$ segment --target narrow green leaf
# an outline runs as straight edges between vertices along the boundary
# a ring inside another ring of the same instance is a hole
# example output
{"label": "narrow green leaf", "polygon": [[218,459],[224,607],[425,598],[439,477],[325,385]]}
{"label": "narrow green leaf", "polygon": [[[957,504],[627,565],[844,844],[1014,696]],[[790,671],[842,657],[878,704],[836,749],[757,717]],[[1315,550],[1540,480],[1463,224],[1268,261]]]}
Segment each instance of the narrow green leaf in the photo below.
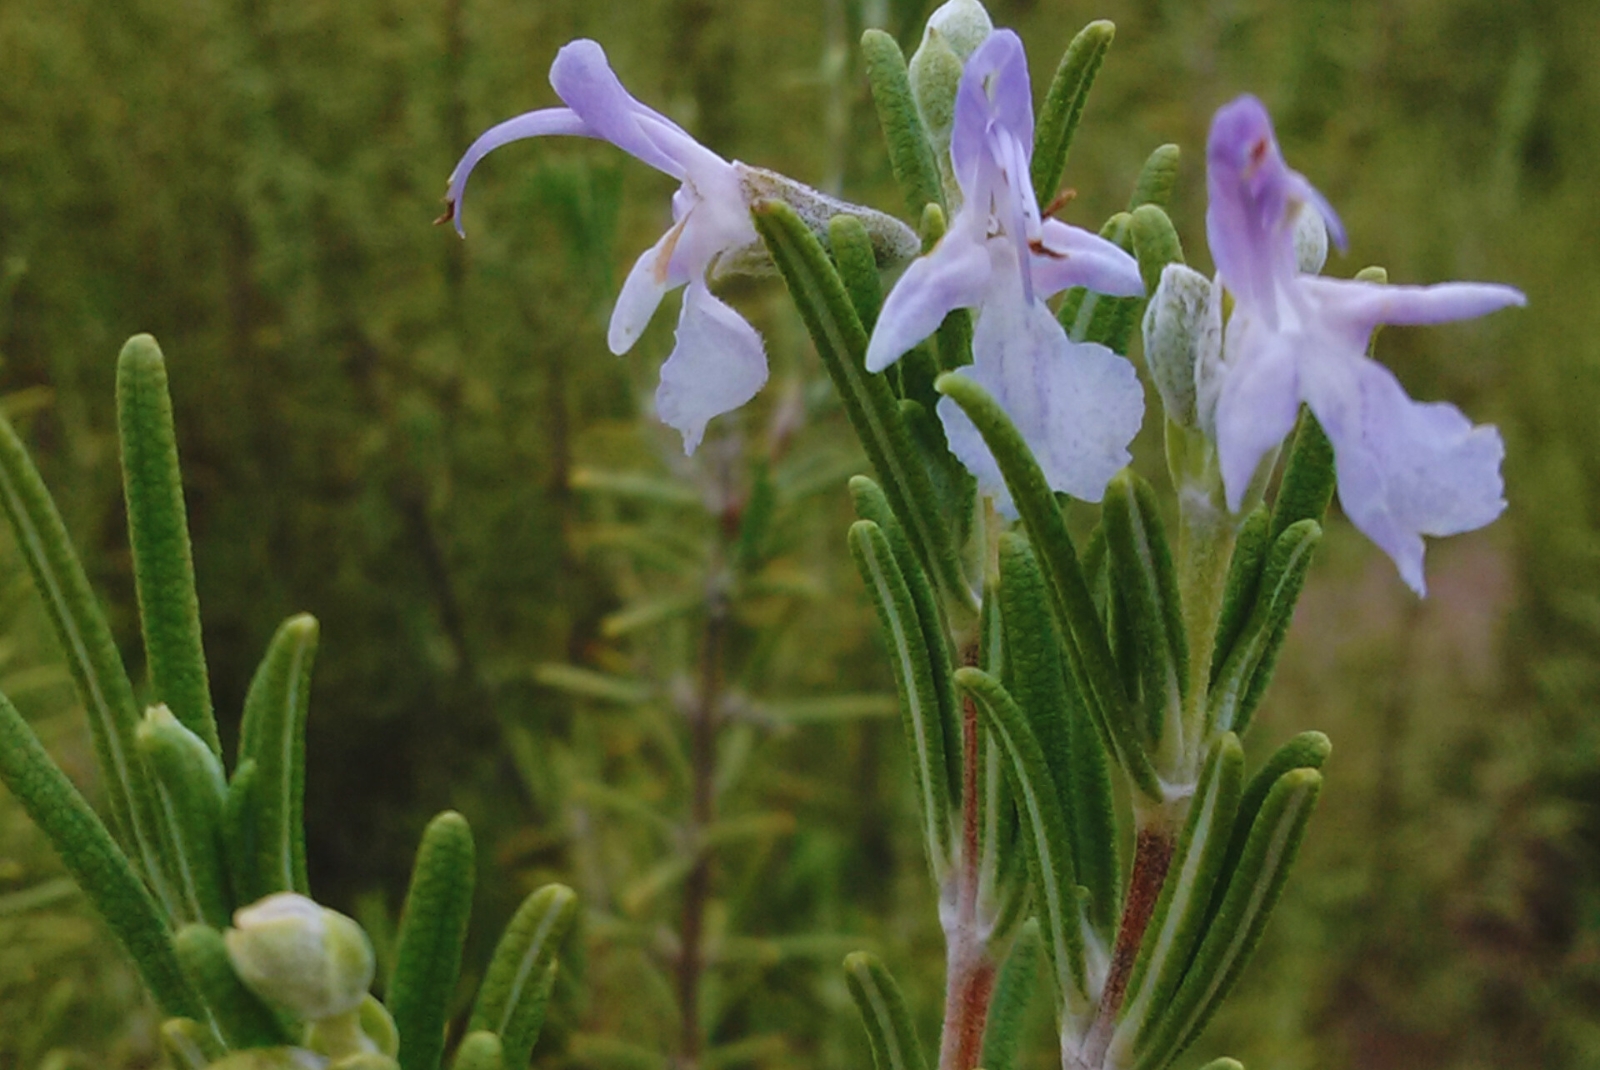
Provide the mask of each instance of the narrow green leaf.
{"label": "narrow green leaf", "polygon": [[1144,708],[1141,728],[1150,751],[1181,752],[1182,715],[1187,692],[1189,655],[1172,555],[1153,488],[1129,468],[1114,477],[1107,489],[1102,510],[1113,586],[1126,610],[1126,625],[1130,634]]}
{"label": "narrow green leaf", "polygon": [[1172,999],[1199,944],[1206,935],[1213,895],[1219,880],[1227,878],[1223,866],[1232,838],[1242,790],[1244,755],[1237,737],[1227,732],[1214,743],[1199,782],[1165,882],[1147,927],[1127,990],[1120,1021],[1108,1051],[1109,1060],[1124,1066],[1143,1049],[1142,1041]]}
{"label": "narrow green leaf", "polygon": [[880,30],[870,29],[863,34],[861,45],[868,80],[888,149],[891,167],[905,196],[910,216],[918,219],[927,204],[945,205],[938,164],[920,118],[911,89],[905,56],[894,38]]}
{"label": "narrow green leaf", "polygon": [[882,286],[870,237],[864,224],[854,216],[840,213],[829,220],[829,244],[834,261],[851,302],[864,329],[870,334],[875,324],[883,299]]}
{"label": "narrow green leaf", "polygon": [[1026,834],[1034,899],[1061,998],[1070,1016],[1081,1016],[1092,1009],[1085,955],[1084,930],[1067,822],[1043,751],[1022,710],[994,677],[976,668],[965,667],[956,671],[956,686],[974,698],[982,723],[1005,755],[1012,790]]}
{"label": "narrow green leaf", "polygon": [[941,883],[949,862],[950,840],[949,815],[957,789],[951,789],[946,740],[948,728],[943,713],[932,652],[924,639],[914,600],[883,528],[869,520],[855,522],[848,533],[852,554],[877,610],[901,703],[902,717],[911,751],[913,773],[921,805],[924,841],[936,883]]}
{"label": "narrow green leaf", "polygon": [[1211,684],[1213,688],[1249,619],[1255,603],[1262,565],[1273,542],[1270,532],[1271,518],[1264,504],[1251,511],[1240,526],[1230,564],[1216,630],[1215,648],[1211,670]]}
{"label": "narrow green leaf", "polygon": [[965,376],[946,375],[937,380],[937,388],[957,403],[977,427],[996,460],[1050,582],[1051,606],[1067,646],[1069,669],[1078,677],[1080,689],[1089,699],[1101,732],[1114,743],[1115,755],[1137,789],[1156,801],[1162,798],[1162,787],[1135,731],[1098,612],[1095,607],[1059,507],[1035,459],[1007,415],[979,384]]}
{"label": "narrow green leaf", "polygon": [[1199,1070],[1244,1070],[1243,1064],[1236,1060],[1228,1057],[1220,1057],[1206,1064]]}
{"label": "narrow green leaf", "polygon": [[1089,893],[1091,919],[1108,943],[1118,920],[1121,876],[1113,800],[1104,747],[1089,711],[1061,661],[1061,638],[1050,614],[1045,577],[1027,540],[1019,534],[1005,533],[999,543],[1000,603],[1006,634],[1011,677],[1010,691],[1027,714],[1055,781],[1058,795],[1068,813],[1076,879]]}
{"label": "narrow green leaf", "polygon": [[395,964],[386,992],[386,1002],[399,1034],[398,1060],[403,1070],[436,1070],[441,1059],[452,998],[455,992],[470,914],[475,875],[475,849],[469,823],[457,812],[447,811],[436,816],[425,829],[416,859],[398,931]]}
{"label": "narrow green leaf", "polygon": [[927,577],[919,567],[903,529],[894,516],[887,499],[878,485],[866,477],[855,476],[848,483],[857,517],[878,525],[887,541],[911,599],[928,665],[934,695],[937,700],[937,721],[930,724],[925,731],[939,733],[938,747],[943,759],[947,799],[958,800],[961,790],[961,743],[960,713],[952,679],[953,661],[947,629]]}
{"label": "narrow green leaf", "polygon": [[239,742],[239,763],[253,759],[257,767],[253,789],[257,878],[264,882],[263,893],[277,891],[308,892],[304,844],[305,728],[308,709],[311,672],[315,657],[319,630],[315,618],[303,614],[287,619],[277,630],[247,692]]}
{"label": "narrow green leaf", "polygon": [[1066,169],[1066,160],[1092,84],[1114,39],[1115,27],[1111,21],[1099,20],[1089,24],[1077,34],[1064,53],[1046,96],[1036,127],[1031,173],[1033,187],[1040,206],[1049,204],[1055,197]]}
{"label": "narrow green leaf", "polygon": [[529,895],[510,922],[496,948],[474,1004],[468,1027],[469,1031],[494,1031],[502,1040],[505,1067],[525,1067],[542,1028],[561,945],[578,916],[577,896],[564,885],[548,885]]}
{"label": "narrow green leaf", "polygon": [[452,1064],[452,1070],[504,1070],[505,1066],[500,1038],[491,1031],[473,1031],[463,1039],[456,1052]]}
{"label": "narrow green leaf", "polygon": [[1285,637],[1321,531],[1318,521],[1307,519],[1292,524],[1273,544],[1263,565],[1254,607],[1210,693],[1208,721],[1219,730],[1243,733],[1262,697]]}
{"label": "narrow green leaf", "polygon": [[111,828],[164,906],[170,902],[161,855],[160,828],[151,787],[135,752],[135,735],[140,717],[130,683],[106,621],[47,489],[10,423],[0,417],[0,500],[63,650],[79,698],[88,716],[97,760],[111,815]]}
{"label": "narrow green leaf", "polygon": [[[1106,339],[1114,335],[1123,319],[1128,319],[1127,334],[1131,338],[1133,317],[1124,311],[1123,304],[1136,299],[1115,298],[1075,286],[1066,292],[1057,314],[1058,321],[1074,341],[1096,341],[1114,348]],[[1131,213],[1117,213],[1107,220],[1099,232],[1101,237],[1132,253]]]}
{"label": "narrow green leaf", "polygon": [[201,921],[220,928],[227,925],[231,914],[228,876],[221,835],[223,807],[227,789],[220,762],[205,741],[162,705],[150,708],[136,735],[137,748],[151,775],[174,866],[175,890],[183,921]]}
{"label": "narrow green leaf", "polygon": [[154,701],[164,704],[221,759],[221,749],[211,701],[175,431],[164,358],[154,338],[137,334],[123,346],[117,366],[117,405],[129,533],[140,616]]}
{"label": "narrow green leaf", "polygon": [[1321,522],[1336,486],[1335,460],[1332,446],[1320,424],[1308,408],[1302,408],[1298,427],[1273,506],[1271,536],[1274,540],[1295,523],[1308,519]]}
{"label": "narrow green leaf", "polygon": [[169,1060],[177,1070],[205,1070],[225,1054],[225,1050],[214,1031],[191,1018],[178,1017],[165,1020],[160,1027],[162,1047]]}
{"label": "narrow green leaf", "polygon": [[[1274,786],[1287,773],[1300,768],[1320,770],[1332,750],[1331,741],[1322,732],[1308,731],[1293,737],[1276,751],[1250,779],[1241,797],[1231,843],[1223,867],[1223,872],[1231,872],[1238,866],[1256,818]],[[1220,909],[1222,896],[1219,890],[1212,907],[1213,911]]]}
{"label": "narrow green leaf", "polygon": [[180,929],[176,938],[177,953],[185,974],[193,986],[202,992],[224,1039],[230,1048],[259,1048],[290,1044],[295,1039],[288,1035],[272,1010],[241,981],[232,966],[222,934],[217,930],[203,924],[189,924]]}
{"label": "narrow green leaf", "polygon": [[985,1026],[980,1064],[985,1070],[1016,1070],[1021,1034],[1037,983],[1040,958],[1044,949],[1038,921],[1031,917],[1021,928],[1007,956],[994,990]]}
{"label": "narrow green leaf", "polygon": [[889,971],[874,955],[858,951],[847,956],[844,962],[847,984],[867,1032],[876,1070],[927,1070],[927,1063],[903,996]]}
{"label": "narrow green leaf", "polygon": [[848,414],[892,506],[919,558],[942,596],[954,630],[975,624],[977,608],[974,594],[965,579],[945,518],[939,511],[927,470],[916,451],[895,399],[883,377],[866,373],[863,362],[868,338],[836,272],[815,237],[793,211],[781,202],[763,201],[753,209],[753,219],[789,287],[819,353],[844,402]]}
{"label": "narrow green leaf", "polygon": [[166,917],[110,833],[62,771],[53,762],[27,723],[4,695],[0,693],[0,777],[38,828],[45,834],[69,872],[133,960],[143,982],[166,1016],[204,1019],[205,1009],[180,969]]}
{"label": "narrow green leaf", "polygon": [[1179,237],[1169,217],[1162,207],[1154,204],[1145,204],[1133,209],[1130,219],[1130,231],[1133,247],[1147,295],[1154,294],[1159,284],[1162,273],[1169,263],[1184,263],[1184,255]]}
{"label": "narrow green leaf", "polygon": [[261,856],[258,794],[259,769],[255,759],[244,759],[239,763],[229,784],[223,806],[221,826],[223,853],[228,873],[233,905],[237,908],[249,905],[268,895],[273,889],[260,872]]}
{"label": "narrow green leaf", "polygon": [[1180,150],[1177,145],[1168,143],[1160,146],[1152,152],[1141,169],[1128,205],[1128,212],[1133,212],[1142,205],[1151,204],[1164,208],[1168,206],[1175,188],[1180,158]]}
{"label": "narrow green leaf", "polygon": [[1195,1039],[1230,990],[1256,948],[1294,860],[1321,787],[1322,775],[1314,769],[1298,768],[1278,778],[1252,824],[1245,851],[1229,878],[1221,909],[1217,913],[1183,981],[1138,1061],[1136,1070],[1160,1070]]}
{"label": "narrow green leaf", "polygon": [[639,705],[649,701],[655,696],[655,688],[647,681],[616,676],[563,663],[542,663],[534,666],[531,674],[533,679],[541,685],[572,695],[626,705]]}

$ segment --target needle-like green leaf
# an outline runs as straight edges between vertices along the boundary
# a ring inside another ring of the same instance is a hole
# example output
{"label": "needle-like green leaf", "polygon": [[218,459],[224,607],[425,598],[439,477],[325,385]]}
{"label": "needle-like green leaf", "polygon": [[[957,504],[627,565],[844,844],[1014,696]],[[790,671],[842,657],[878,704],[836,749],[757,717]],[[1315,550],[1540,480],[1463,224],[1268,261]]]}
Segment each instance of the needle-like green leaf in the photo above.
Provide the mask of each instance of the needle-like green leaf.
{"label": "needle-like green leaf", "polygon": [[435,817],[426,828],[417,854],[397,936],[395,964],[385,998],[399,1035],[398,1060],[402,1070],[437,1070],[442,1055],[445,1029],[458,978],[470,913],[475,876],[475,849],[469,825],[459,813],[448,811]]}
{"label": "needle-like green leaf", "polygon": [[117,365],[117,405],[129,533],[141,622],[154,701],[163,703],[220,758],[221,750],[211,702],[174,423],[163,355],[152,336],[136,335],[124,345]]}
{"label": "needle-like green leaf", "polygon": [[305,730],[308,709],[311,673],[317,647],[318,624],[310,615],[301,615],[285,620],[276,633],[247,691],[239,745],[239,764],[252,760],[256,767],[251,818],[255,825],[254,843],[257,859],[254,876],[262,883],[261,894],[276,891],[308,892],[304,840]]}
{"label": "needle-like green leaf", "polygon": [[855,952],[846,957],[844,962],[847,984],[865,1026],[876,1070],[927,1070],[926,1059],[900,990],[885,966],[876,957],[865,952]]}

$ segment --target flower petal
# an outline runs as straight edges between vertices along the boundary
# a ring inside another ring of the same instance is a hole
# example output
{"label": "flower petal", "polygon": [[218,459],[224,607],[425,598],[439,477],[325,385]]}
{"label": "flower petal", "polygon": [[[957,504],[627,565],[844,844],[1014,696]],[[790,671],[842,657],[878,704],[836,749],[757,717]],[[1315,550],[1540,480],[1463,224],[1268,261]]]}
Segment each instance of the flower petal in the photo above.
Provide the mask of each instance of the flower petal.
{"label": "flower petal", "polygon": [[[1023,45],[1013,30],[996,30],[968,57],[957,93],[951,140],[951,157],[957,179],[967,199],[983,198],[982,164],[993,160],[988,138],[996,127],[1025,146],[1021,182],[1028,183],[1027,164],[1033,141],[1033,118],[1029,77]],[[978,207],[987,212],[987,203]]]}
{"label": "flower petal", "polygon": [[900,278],[883,305],[866,352],[865,365],[869,372],[880,372],[937,329],[947,314],[957,308],[975,306],[982,300],[991,270],[991,261],[980,231],[971,225],[975,219],[964,212],[957,216],[956,224],[929,254],[914,261]]}
{"label": "flower petal", "polygon": [[1324,326],[1338,333],[1342,343],[1354,354],[1365,352],[1372,331],[1379,325],[1415,325],[1434,324],[1472,318],[1512,306],[1524,306],[1527,298],[1515,288],[1497,284],[1457,282],[1423,286],[1404,286],[1306,276],[1299,281],[1302,288],[1310,295]]}
{"label": "flower petal", "polygon": [[658,416],[683,435],[686,454],[692,454],[701,442],[708,420],[747,403],[765,383],[768,373],[762,340],[756,330],[733,309],[716,298],[698,278],[687,286],[677,331],[677,344],[663,367],[655,399]]}
{"label": "flower petal", "polygon": [[560,50],[551,66],[550,81],[559,96],[596,134],[649,165],[681,181],[692,168],[727,164],[670,120],[637,100],[624,88],[611,69],[601,45],[591,40],[582,39],[571,42]]}
{"label": "flower petal", "polygon": [[[995,284],[981,311],[974,334],[975,365],[957,370],[985,387],[1007,413],[1032,450],[1052,488],[1088,501],[1099,501],[1110,478],[1132,459],[1127,448],[1143,421],[1144,397],[1134,366],[1100,344],[1071,342],[1046,306],[1040,301],[1027,302],[1010,274],[996,265]],[[975,427],[955,403],[942,398],[937,409],[952,450],[1004,512],[1011,513],[1012,504],[997,465]]]}
{"label": "flower petal", "polygon": [[674,252],[684,230],[684,223],[676,224],[653,246],[642,254],[631,269],[614,306],[608,330],[608,346],[614,354],[621,355],[631,349],[648,324],[662,299],[669,290],[688,281],[691,276],[683,271],[673,269]]}
{"label": "flower petal", "polygon": [[1228,507],[1237,513],[1264,455],[1278,445],[1294,426],[1300,405],[1300,386],[1295,357],[1296,346],[1303,343],[1301,336],[1281,334],[1243,310],[1237,310],[1227,323],[1221,386],[1215,413],[1216,440]]}
{"label": "flower petal", "polygon": [[540,136],[559,135],[598,138],[603,136],[590,127],[574,112],[567,108],[550,108],[527,112],[492,127],[474,141],[457,164],[450,177],[446,199],[447,206],[444,220],[452,220],[459,235],[465,237],[461,208],[468,176],[479,161],[492,150],[512,141]]}
{"label": "flower petal", "polygon": [[1265,108],[1257,98],[1246,95],[1221,108],[1214,117],[1207,144],[1207,238],[1218,274],[1238,301],[1250,307],[1270,325],[1276,327],[1281,289],[1292,285],[1299,273],[1294,243],[1294,220],[1300,204],[1311,203],[1321,212],[1337,245],[1344,246],[1342,226],[1332,208],[1302,175],[1286,167]]}
{"label": "flower petal", "polygon": [[1048,297],[1073,286],[1082,286],[1099,293],[1120,297],[1144,296],[1144,286],[1136,260],[1115,243],[1083,229],[1051,219],[1044,221],[1039,245],[1030,251],[1030,262],[1034,285],[1040,297]]}
{"label": "flower petal", "polygon": [[1423,535],[1444,536],[1473,530],[1492,522],[1505,507],[1500,467],[1505,450],[1498,431],[1490,426],[1474,426],[1453,404],[1413,402],[1393,374],[1373,360],[1364,358],[1354,361],[1326,362],[1306,371],[1305,384],[1308,402],[1335,448],[1340,504],[1352,523],[1392,558],[1406,583],[1420,595],[1425,594]]}

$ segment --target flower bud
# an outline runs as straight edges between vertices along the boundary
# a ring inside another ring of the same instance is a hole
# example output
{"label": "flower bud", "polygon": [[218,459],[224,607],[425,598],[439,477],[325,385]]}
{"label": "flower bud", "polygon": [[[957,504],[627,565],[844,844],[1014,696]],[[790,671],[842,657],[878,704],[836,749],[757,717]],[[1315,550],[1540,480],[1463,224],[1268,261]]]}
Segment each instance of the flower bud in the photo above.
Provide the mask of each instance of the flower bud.
{"label": "flower bud", "polygon": [[929,16],[921,43],[909,62],[909,81],[919,114],[945,178],[946,191],[954,191],[953,173],[949,158],[949,148],[953,123],[955,100],[965,61],[994,30],[989,16],[980,0],[948,0]]}
{"label": "flower bud", "polygon": [[1294,225],[1294,242],[1298,271],[1308,274],[1318,274],[1326,262],[1329,241],[1326,224],[1320,211],[1311,204],[1302,204],[1297,214]]}
{"label": "flower bud", "polygon": [[[775,171],[734,163],[746,202],[750,206],[764,200],[781,201],[789,206],[825,246],[829,240],[829,223],[835,215],[848,214],[860,220],[868,232],[878,267],[885,269],[900,267],[920,254],[923,245],[916,232],[899,220],[882,212],[836,198]],[[758,240],[750,245],[724,252],[715,262],[711,277],[718,279],[731,275],[769,275],[775,270],[765,244]]]}
{"label": "flower bud", "polygon": [[268,897],[235,913],[234,924],[224,935],[230,959],[241,980],[260,997],[311,1023],[349,1012],[361,1006],[376,970],[373,950],[367,936],[355,921],[295,893],[283,892]]}
{"label": "flower bud", "polygon": [[1143,325],[1146,360],[1153,381],[1161,397],[1169,420],[1191,430],[1199,425],[1199,373],[1215,364],[1220,357],[1220,321],[1213,315],[1212,284],[1206,277],[1176,261],[1164,267],[1158,287],[1147,308]]}

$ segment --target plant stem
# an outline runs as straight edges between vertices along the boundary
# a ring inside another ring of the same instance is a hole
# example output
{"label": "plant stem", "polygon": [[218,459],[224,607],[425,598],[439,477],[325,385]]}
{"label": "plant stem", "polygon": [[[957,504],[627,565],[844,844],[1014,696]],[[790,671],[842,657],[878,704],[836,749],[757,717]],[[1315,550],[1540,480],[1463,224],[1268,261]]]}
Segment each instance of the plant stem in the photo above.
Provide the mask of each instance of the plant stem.
{"label": "plant stem", "polygon": [[1086,1036],[1081,1052],[1074,1056],[1064,1053],[1065,1070],[1100,1067],[1113,1034],[1140,947],[1169,870],[1178,831],[1188,801],[1187,797],[1136,813],[1137,828],[1135,852],[1129,885],[1097,1016]]}
{"label": "plant stem", "polygon": [[[939,1065],[940,1070],[976,1070],[996,972],[988,953],[986,934],[978,916],[980,886],[979,739],[977,711],[973,698],[966,696],[962,705],[962,822],[953,917],[944,918],[947,944],[947,993]],[[968,665],[977,663],[977,649],[975,644],[964,647],[962,661]]]}

